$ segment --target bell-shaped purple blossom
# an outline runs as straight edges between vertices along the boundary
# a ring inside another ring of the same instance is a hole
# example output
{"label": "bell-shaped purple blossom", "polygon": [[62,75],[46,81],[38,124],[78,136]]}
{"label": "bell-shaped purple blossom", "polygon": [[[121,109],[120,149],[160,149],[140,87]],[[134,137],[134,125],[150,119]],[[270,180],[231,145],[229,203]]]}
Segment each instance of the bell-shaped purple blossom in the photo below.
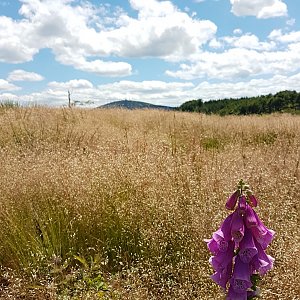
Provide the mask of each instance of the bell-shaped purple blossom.
{"label": "bell-shaped purple blossom", "polygon": [[264,275],[270,270],[273,268],[274,258],[269,255],[266,254],[261,245],[257,242],[255,242],[258,252],[257,255],[254,256],[251,263],[254,269],[258,271],[260,275]]}
{"label": "bell-shaped purple blossom", "polygon": [[207,246],[210,252],[214,255],[216,255],[219,251],[219,246],[217,242],[217,241],[212,238],[213,239],[204,239],[204,240],[207,244]]}
{"label": "bell-shaped purple blossom", "polygon": [[228,242],[225,240],[223,231],[220,229],[213,234],[213,238],[216,242],[218,246],[218,250],[222,252],[225,252],[227,250],[228,246]]}
{"label": "bell-shaped purple blossom", "polygon": [[236,256],[235,259],[234,269],[232,277],[230,280],[230,283],[236,293],[245,293],[252,285],[251,278],[250,280],[251,272],[250,265],[247,263],[242,262],[242,261],[239,256]]}
{"label": "bell-shaped purple blossom", "polygon": [[272,240],[275,234],[275,232],[274,231],[267,228],[259,218],[254,210],[253,211],[257,221],[257,225],[251,228],[253,235],[257,242],[262,246],[263,250],[265,250],[268,246]]}
{"label": "bell-shaped purple blossom", "polygon": [[237,202],[237,200],[240,194],[240,190],[236,190],[228,199],[225,205],[225,207],[229,210],[234,210],[235,208],[235,206]]}
{"label": "bell-shaped purple blossom", "polygon": [[258,220],[257,222],[256,214],[255,214],[253,209],[248,204],[245,212],[245,223],[248,229],[249,228],[254,227],[258,225]]}
{"label": "bell-shaped purple blossom", "polygon": [[232,260],[234,255],[234,243],[231,241],[228,242],[228,247],[226,252],[218,252],[218,254],[214,256],[212,256],[209,260],[214,270],[218,272],[224,270]]}
{"label": "bell-shaped purple blossom", "polygon": [[236,243],[237,244],[241,241],[244,235],[244,231],[245,227],[244,224],[243,217],[240,213],[238,209],[234,212],[232,219],[231,229],[231,233],[232,237]]}
{"label": "bell-shaped purple blossom", "polygon": [[226,286],[228,282],[231,277],[232,273],[232,260],[230,260],[230,261],[226,267],[216,272],[212,275],[210,276],[212,280],[213,280],[224,289],[224,291],[226,290]]}
{"label": "bell-shaped purple blossom", "polygon": [[254,256],[258,253],[258,251],[254,242],[251,230],[250,230],[246,228],[245,231],[244,237],[243,238],[239,245],[239,252],[238,254],[240,258],[243,263],[250,263],[250,262]]}
{"label": "bell-shaped purple blossom", "polygon": [[243,195],[239,197],[238,207],[241,215],[244,215],[247,207],[248,206],[246,201],[246,197]]}
{"label": "bell-shaped purple blossom", "polygon": [[258,200],[257,199],[254,195],[250,194],[252,195],[248,195],[249,202],[252,207],[257,207],[258,204]]}
{"label": "bell-shaped purple blossom", "polygon": [[233,214],[233,213],[226,218],[217,231],[213,233],[213,235],[212,239],[206,240],[208,239],[203,240],[208,243],[207,244],[208,248],[212,254],[216,255],[219,251],[223,252],[227,251],[228,245],[228,241],[232,240],[231,233],[231,225]]}
{"label": "bell-shaped purple blossom", "polygon": [[226,299],[227,300],[247,300],[248,293],[247,291],[241,292],[243,293],[238,293],[234,290],[233,286],[230,286],[228,292]]}
{"label": "bell-shaped purple blossom", "polygon": [[225,242],[226,241],[228,241],[232,240],[231,232],[231,228],[232,220],[234,213],[231,213],[228,217],[227,216],[221,225],[220,228],[223,233]]}

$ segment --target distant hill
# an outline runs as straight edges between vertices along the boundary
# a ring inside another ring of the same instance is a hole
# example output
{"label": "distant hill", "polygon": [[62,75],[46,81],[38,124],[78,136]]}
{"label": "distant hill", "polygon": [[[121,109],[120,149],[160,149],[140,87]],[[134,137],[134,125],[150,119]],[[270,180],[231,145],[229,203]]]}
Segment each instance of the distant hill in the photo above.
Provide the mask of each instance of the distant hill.
{"label": "distant hill", "polygon": [[144,102],[138,101],[124,100],[120,100],[122,101],[117,101],[109,103],[106,104],[99,107],[100,108],[117,108],[132,109],[130,110],[137,109],[153,109],[168,110],[172,110],[176,108],[172,107],[159,105],[156,105]]}
{"label": "distant hill", "polygon": [[282,91],[274,94],[263,95],[254,97],[245,97],[237,99],[230,98],[217,100],[212,100],[204,102],[202,99],[188,101],[182,104],[179,108],[181,111],[198,112],[209,114],[230,115],[228,114],[236,115],[265,114],[277,112],[281,112],[300,113],[300,93],[293,91]]}

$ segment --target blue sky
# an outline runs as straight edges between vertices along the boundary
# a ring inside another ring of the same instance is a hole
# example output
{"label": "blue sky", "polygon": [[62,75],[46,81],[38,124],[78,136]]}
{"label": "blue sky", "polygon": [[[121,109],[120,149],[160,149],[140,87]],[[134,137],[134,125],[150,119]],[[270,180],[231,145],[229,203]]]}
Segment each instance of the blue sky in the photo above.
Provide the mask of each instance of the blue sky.
{"label": "blue sky", "polygon": [[67,105],[67,90],[71,91],[71,99],[84,106],[96,106],[113,101],[127,99],[167,105],[177,106],[188,100],[201,98],[205,100],[266,94],[288,89],[300,91],[300,6],[297,0],[188,0],[184,1],[134,0],[93,1],[88,0],[0,0],[0,100],[11,100],[20,102],[56,106]]}

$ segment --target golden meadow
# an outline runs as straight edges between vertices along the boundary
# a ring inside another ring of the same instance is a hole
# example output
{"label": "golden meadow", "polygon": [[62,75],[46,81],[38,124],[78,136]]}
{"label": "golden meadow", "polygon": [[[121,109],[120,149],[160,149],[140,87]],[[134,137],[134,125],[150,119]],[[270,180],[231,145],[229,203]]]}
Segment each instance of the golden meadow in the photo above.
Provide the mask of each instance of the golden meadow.
{"label": "golden meadow", "polygon": [[224,207],[227,198],[241,178],[249,183],[260,202],[257,212],[268,227],[276,231],[276,236],[267,252],[276,258],[274,269],[261,281],[262,299],[299,299],[300,291],[300,196],[300,117],[286,114],[277,114],[265,116],[231,116],[223,117],[189,113],[143,110],[129,111],[125,110],[29,108],[1,106],[0,114],[0,299],[218,299],[224,299],[224,295],[209,277],[212,271],[208,261],[210,255],[203,240],[209,238],[229,212]]}

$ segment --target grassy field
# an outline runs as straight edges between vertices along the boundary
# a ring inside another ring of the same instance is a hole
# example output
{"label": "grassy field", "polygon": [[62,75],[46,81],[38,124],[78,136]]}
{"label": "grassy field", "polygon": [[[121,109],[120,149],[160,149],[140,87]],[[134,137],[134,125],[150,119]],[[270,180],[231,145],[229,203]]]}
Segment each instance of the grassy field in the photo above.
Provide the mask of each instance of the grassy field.
{"label": "grassy field", "polygon": [[208,261],[210,255],[203,240],[209,237],[228,213],[224,206],[227,198],[241,178],[248,182],[261,202],[257,212],[268,227],[276,231],[276,237],[267,252],[276,259],[274,269],[261,281],[262,299],[299,299],[300,291],[300,196],[300,117],[288,115],[251,116],[239,117],[235,116],[221,117],[187,113],[158,111],[94,110],[7,107],[2,106],[0,113],[0,299],[178,299],[224,299],[223,293],[209,278],[212,271]]}

